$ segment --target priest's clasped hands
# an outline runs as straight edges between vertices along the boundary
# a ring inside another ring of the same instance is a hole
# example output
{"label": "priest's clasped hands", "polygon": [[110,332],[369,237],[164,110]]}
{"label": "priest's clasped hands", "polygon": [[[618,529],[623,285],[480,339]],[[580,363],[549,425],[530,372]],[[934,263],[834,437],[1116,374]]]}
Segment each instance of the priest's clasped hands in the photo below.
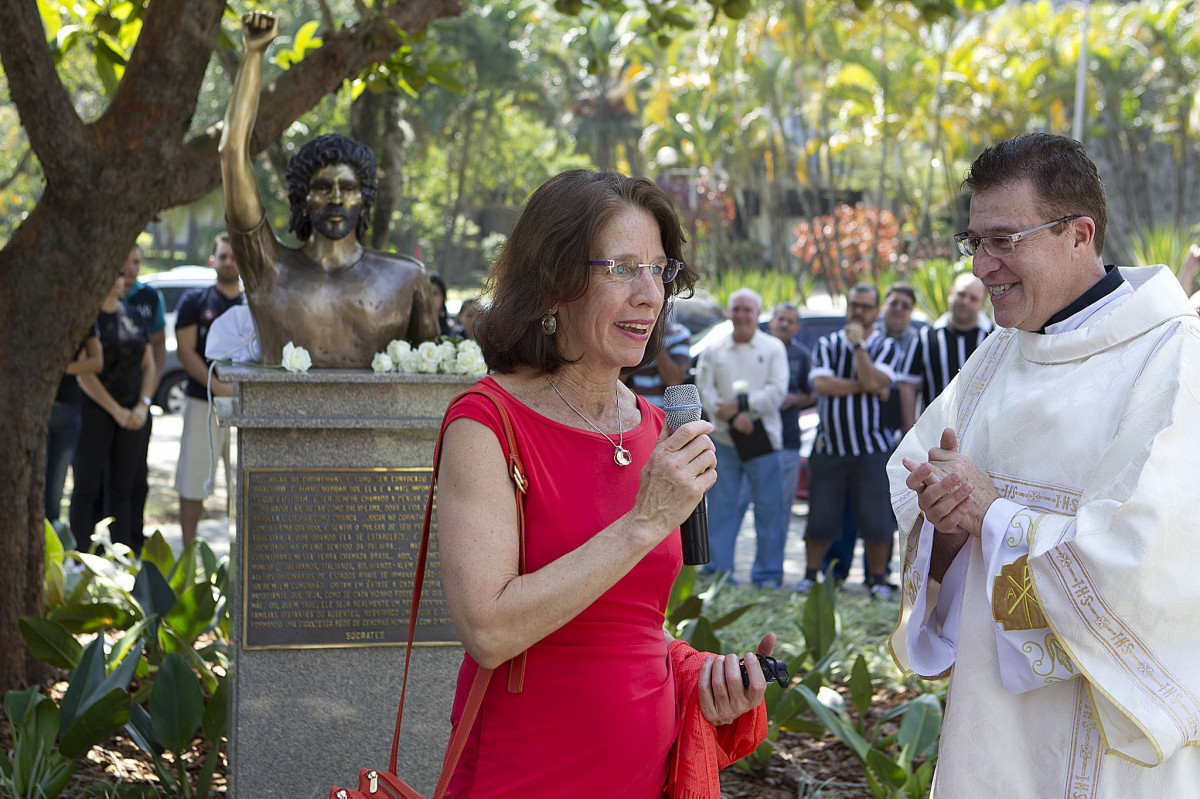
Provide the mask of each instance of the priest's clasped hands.
{"label": "priest's clasped hands", "polygon": [[921,464],[907,457],[902,459],[902,463],[910,472],[905,484],[917,493],[919,506],[925,517],[937,531],[944,533],[964,533],[976,536],[981,534],[984,516],[991,505],[999,496],[989,475],[958,450],[958,443],[954,430],[948,427],[942,433],[939,447],[929,449],[929,461]]}

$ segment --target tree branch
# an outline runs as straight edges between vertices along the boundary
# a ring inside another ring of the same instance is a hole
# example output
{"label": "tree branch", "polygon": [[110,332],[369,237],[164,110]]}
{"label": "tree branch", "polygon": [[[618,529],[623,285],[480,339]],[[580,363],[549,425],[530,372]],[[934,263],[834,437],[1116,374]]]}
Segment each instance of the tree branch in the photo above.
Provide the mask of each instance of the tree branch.
{"label": "tree branch", "polygon": [[0,61],[6,74],[9,93],[17,110],[33,151],[37,154],[49,184],[68,177],[78,170],[87,155],[88,139],[86,128],[75,111],[68,93],[58,77],[39,12],[36,0],[10,0],[4,22],[0,27]]}
{"label": "tree branch", "polygon": [[[383,9],[379,16],[326,37],[323,45],[264,87],[255,129],[251,139],[251,155],[255,156],[280,137],[295,121],[346,80],[368,66],[389,58],[401,42],[392,24],[409,33],[416,33],[437,18],[456,15],[460,12],[459,0],[408,0]],[[219,183],[220,175],[216,152],[221,130],[217,127],[189,140],[165,171],[172,178],[164,188],[167,193],[163,208],[184,204],[204,195]]]}

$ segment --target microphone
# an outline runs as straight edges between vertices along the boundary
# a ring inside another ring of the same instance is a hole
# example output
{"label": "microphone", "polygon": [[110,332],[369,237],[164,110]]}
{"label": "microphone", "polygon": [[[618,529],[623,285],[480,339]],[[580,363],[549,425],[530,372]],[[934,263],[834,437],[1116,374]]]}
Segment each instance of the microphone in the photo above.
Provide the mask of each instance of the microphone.
{"label": "microphone", "polygon": [[[700,565],[708,563],[710,559],[706,500],[703,496],[696,508],[680,527],[684,565]],[[665,387],[663,407],[669,429],[673,432],[684,424],[701,418],[702,407],[697,387],[691,383]]]}

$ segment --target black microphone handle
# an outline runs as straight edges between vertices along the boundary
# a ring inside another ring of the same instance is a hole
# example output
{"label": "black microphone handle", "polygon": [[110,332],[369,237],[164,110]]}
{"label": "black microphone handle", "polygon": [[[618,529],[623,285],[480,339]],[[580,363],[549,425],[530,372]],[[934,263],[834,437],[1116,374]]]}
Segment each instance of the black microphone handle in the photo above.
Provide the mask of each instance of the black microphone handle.
{"label": "black microphone handle", "polygon": [[700,565],[707,564],[710,560],[709,540],[706,498],[702,497],[700,502],[692,513],[680,526],[680,531],[683,554],[683,561],[685,565]]}

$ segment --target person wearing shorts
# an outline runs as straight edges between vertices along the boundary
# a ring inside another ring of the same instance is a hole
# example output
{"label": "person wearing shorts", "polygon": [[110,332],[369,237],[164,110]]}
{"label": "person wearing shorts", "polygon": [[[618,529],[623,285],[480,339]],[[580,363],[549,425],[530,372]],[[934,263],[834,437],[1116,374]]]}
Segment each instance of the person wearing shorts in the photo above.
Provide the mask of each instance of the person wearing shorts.
{"label": "person wearing shorts", "polygon": [[818,397],[819,427],[809,463],[809,513],[806,530],[806,572],[796,589],[806,593],[815,584],[823,558],[831,543],[841,538],[847,494],[867,558],[867,584],[872,598],[891,599],[892,592],[886,581],[887,559],[895,527],[891,510],[886,465],[893,443],[881,414],[881,401],[885,401],[904,354],[896,345],[896,340],[871,328],[879,312],[879,293],[873,285],[859,283],[849,291],[846,327],[818,340],[809,380]]}
{"label": "person wearing shorts", "polygon": [[[188,374],[183,412],[184,427],[181,437],[175,487],[179,494],[182,538],[185,547],[194,540],[198,523],[203,511],[203,501],[212,489],[205,485],[216,471],[212,468],[216,457],[222,458],[227,481],[230,471],[229,430],[218,425],[214,414],[210,414],[208,405],[209,363],[204,354],[209,330],[213,322],[228,309],[244,303],[237,267],[227,233],[221,233],[215,241],[210,263],[217,271],[217,282],[211,287],[190,290],[181,299],[177,310],[176,333],[179,360]],[[212,396],[232,396],[232,385],[216,379],[215,374],[211,381]]]}

